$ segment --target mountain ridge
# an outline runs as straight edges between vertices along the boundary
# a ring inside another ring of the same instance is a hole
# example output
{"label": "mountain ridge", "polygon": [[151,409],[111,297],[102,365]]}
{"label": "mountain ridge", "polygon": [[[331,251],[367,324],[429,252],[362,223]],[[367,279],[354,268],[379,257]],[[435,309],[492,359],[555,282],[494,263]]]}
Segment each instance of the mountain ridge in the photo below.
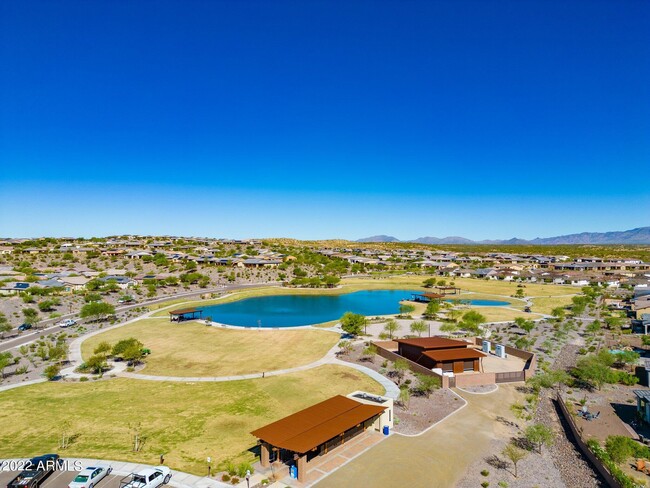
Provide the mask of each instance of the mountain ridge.
{"label": "mountain ridge", "polygon": [[388,235],[377,235],[357,240],[356,242],[399,242],[429,244],[480,244],[523,245],[548,245],[571,244],[592,244],[596,245],[613,244],[650,244],[650,226],[645,226],[623,231],[597,232],[586,232],[542,238],[538,237],[531,240],[522,239],[515,237],[509,239],[483,240],[477,241],[458,236],[450,236],[442,238],[427,236],[411,240],[403,241]]}

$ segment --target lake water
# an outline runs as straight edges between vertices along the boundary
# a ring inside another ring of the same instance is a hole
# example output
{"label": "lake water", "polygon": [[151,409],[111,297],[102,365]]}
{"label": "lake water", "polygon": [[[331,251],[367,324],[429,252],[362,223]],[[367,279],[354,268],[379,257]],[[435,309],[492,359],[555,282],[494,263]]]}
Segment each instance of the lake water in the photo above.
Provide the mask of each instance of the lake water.
{"label": "lake water", "polygon": [[340,295],[279,295],[249,298],[221,305],[214,305],[203,307],[203,317],[210,317],[216,322],[236,326],[257,327],[260,320],[262,328],[301,326],[322,323],[338,319],[347,311],[369,316],[394,314],[399,313],[399,301],[411,298],[411,293],[422,293],[416,290],[366,290]]}

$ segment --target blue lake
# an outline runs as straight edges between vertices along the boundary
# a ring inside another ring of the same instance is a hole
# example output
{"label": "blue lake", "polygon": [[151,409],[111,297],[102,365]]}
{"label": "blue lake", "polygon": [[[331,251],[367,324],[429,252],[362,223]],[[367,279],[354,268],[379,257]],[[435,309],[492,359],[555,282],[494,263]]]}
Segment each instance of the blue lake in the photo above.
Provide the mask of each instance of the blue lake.
{"label": "blue lake", "polygon": [[280,295],[249,298],[221,305],[203,306],[203,317],[210,317],[216,322],[235,326],[256,327],[260,326],[265,328],[301,326],[321,323],[338,319],[347,311],[369,316],[393,314],[399,313],[399,301],[411,298],[411,293],[422,293],[416,290],[368,290],[339,295]]}
{"label": "blue lake", "polygon": [[[459,300],[462,304],[466,304],[480,306],[506,306],[511,304],[506,301],[491,300],[479,299],[473,299],[469,300],[465,299],[461,299]],[[448,298],[447,302],[452,302],[454,301]]]}

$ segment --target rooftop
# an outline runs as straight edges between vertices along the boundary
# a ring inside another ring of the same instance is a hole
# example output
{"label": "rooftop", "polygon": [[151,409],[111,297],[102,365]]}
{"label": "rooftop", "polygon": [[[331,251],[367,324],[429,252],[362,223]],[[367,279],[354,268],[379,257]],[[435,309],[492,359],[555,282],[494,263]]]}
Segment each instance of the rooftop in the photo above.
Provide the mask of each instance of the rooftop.
{"label": "rooftop", "polygon": [[429,357],[435,361],[448,361],[470,359],[476,359],[485,357],[487,355],[482,352],[472,348],[454,348],[456,349],[442,350],[430,350],[423,352],[423,355]]}
{"label": "rooftop", "polygon": [[306,453],[340,434],[373,417],[382,413],[386,407],[363,404],[344,396],[338,395],[302,410],[252,432],[252,435],[274,446],[298,453]]}
{"label": "rooftop", "polygon": [[418,347],[427,350],[436,349],[459,348],[465,348],[470,345],[468,342],[440,337],[428,337],[424,338],[400,339],[395,340],[398,343]]}

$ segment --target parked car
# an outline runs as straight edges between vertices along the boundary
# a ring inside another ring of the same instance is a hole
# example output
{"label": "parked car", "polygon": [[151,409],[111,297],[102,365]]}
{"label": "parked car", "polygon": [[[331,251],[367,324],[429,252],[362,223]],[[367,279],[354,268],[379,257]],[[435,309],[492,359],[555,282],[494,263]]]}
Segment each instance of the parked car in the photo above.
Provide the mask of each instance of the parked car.
{"label": "parked car", "polygon": [[32,324],[24,323],[18,327],[18,330],[21,331],[25,331],[32,328]]}
{"label": "parked car", "polygon": [[66,319],[56,324],[57,325],[63,328],[64,328],[76,325],[77,322],[75,320],[71,319]]}
{"label": "parked car", "polygon": [[79,472],[78,474],[68,486],[70,488],[94,488],[95,485],[109,474],[111,473],[113,467],[107,466],[95,466],[91,467],[88,467]]}
{"label": "parked car", "polygon": [[168,483],[172,477],[170,468],[163,466],[159,466],[154,468],[147,468],[124,478],[120,482],[120,488],[156,488]]}
{"label": "parked car", "polygon": [[7,484],[7,488],[38,488],[54,471],[62,466],[62,461],[57,454],[48,454],[30,459],[25,465],[25,469],[19,473],[16,477]]}

